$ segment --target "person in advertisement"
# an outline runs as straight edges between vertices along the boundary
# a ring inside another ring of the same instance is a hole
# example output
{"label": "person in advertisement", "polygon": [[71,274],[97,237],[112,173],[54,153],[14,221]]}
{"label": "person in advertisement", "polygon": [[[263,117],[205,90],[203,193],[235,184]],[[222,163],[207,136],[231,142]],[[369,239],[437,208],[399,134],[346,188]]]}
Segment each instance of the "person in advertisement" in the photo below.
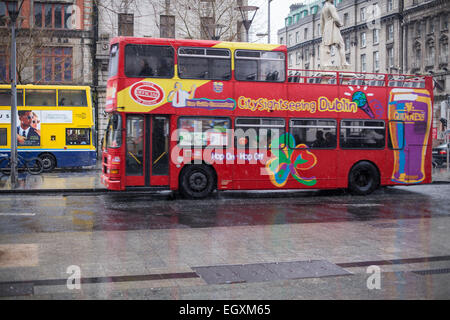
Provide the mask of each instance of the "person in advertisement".
{"label": "person in advertisement", "polygon": [[30,110],[23,110],[18,112],[18,116],[20,123],[17,128],[17,132],[18,146],[40,146],[40,135],[38,131],[32,126],[33,116],[35,121],[38,121],[37,116]]}
{"label": "person in advertisement", "polygon": [[186,107],[186,101],[189,99],[193,99],[195,95],[196,88],[196,84],[192,85],[191,90],[190,92],[186,91],[182,89],[182,85],[180,82],[176,82],[174,86],[174,90],[170,92],[168,97],[168,101],[171,102],[173,107]]}

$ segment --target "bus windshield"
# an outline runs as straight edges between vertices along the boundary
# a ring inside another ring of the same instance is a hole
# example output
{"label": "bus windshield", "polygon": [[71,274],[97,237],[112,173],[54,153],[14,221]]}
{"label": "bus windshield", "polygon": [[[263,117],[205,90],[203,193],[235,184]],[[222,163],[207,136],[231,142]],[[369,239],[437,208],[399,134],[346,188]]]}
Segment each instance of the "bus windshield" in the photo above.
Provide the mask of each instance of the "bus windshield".
{"label": "bus windshield", "polygon": [[109,119],[107,127],[106,136],[106,148],[118,148],[121,146],[122,136],[122,129],[121,131],[122,126],[121,117],[117,114],[113,114]]}

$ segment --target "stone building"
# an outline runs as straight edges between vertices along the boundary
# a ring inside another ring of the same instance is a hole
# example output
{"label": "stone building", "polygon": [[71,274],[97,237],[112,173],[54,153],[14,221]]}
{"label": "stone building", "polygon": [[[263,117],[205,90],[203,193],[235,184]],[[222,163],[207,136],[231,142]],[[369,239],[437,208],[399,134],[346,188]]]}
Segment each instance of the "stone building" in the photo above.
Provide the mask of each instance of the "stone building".
{"label": "stone building", "polygon": [[[434,108],[435,112],[434,125],[438,130],[434,133],[438,144],[442,139],[442,127],[439,122],[440,114],[440,103],[450,94],[450,80],[448,50],[448,21],[450,13],[450,0],[335,0],[335,4],[342,22],[341,33],[345,43],[346,58],[352,70],[359,72],[414,74],[434,75],[435,84],[434,97]],[[286,44],[288,48],[288,64],[289,68],[316,70],[320,69],[319,46],[321,42],[320,25],[320,11],[324,1],[320,0],[306,3],[299,3],[291,6],[289,15],[285,19],[285,27],[277,31],[279,43]],[[335,65],[339,64],[337,52],[331,52]]]}
{"label": "stone building", "polygon": [[[93,0],[24,0],[19,18],[20,23],[17,35],[17,75],[18,83],[91,85],[93,78],[92,66],[93,62],[93,25],[92,16]],[[6,6],[18,6],[20,1],[13,0],[0,3],[0,83],[9,83],[10,73],[10,44],[11,38],[7,8]]]}

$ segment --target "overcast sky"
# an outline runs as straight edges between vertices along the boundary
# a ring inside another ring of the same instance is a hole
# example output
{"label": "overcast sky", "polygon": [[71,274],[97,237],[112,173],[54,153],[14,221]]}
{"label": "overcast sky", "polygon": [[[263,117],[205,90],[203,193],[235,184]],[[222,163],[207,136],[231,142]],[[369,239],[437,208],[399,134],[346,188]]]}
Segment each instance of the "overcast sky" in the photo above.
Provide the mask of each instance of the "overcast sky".
{"label": "overcast sky", "polygon": [[[272,0],[271,5],[271,43],[278,43],[277,34],[278,30],[284,27],[284,19],[288,14],[290,5],[297,3],[305,3],[312,2],[312,0]],[[259,7],[252,26],[250,30],[250,42],[258,42],[267,43],[267,37],[258,38],[256,35],[258,33],[267,33],[267,24],[268,0],[249,0],[249,5],[254,5]]]}

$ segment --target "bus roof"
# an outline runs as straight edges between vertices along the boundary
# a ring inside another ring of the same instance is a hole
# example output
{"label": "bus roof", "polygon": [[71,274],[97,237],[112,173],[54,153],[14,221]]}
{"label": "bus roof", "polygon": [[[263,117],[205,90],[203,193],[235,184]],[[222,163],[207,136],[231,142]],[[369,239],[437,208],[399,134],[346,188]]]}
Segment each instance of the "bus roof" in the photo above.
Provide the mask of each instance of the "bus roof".
{"label": "bus roof", "polygon": [[[54,84],[50,85],[46,85],[26,84],[18,84],[16,87],[19,89],[70,89],[74,90],[78,89],[79,90],[81,89],[86,90],[90,90],[90,86],[72,85],[58,85]],[[10,89],[12,85],[6,84],[0,84],[0,89]]]}
{"label": "bus roof", "polygon": [[215,40],[199,40],[181,39],[161,38],[139,37],[127,37],[121,36],[112,38],[110,42],[111,45],[123,42],[133,44],[144,44],[167,45],[178,47],[181,46],[193,46],[208,47],[223,48],[238,49],[257,50],[278,51],[282,51],[286,52],[287,48],[285,45],[275,44],[251,43],[243,42],[213,41]]}

